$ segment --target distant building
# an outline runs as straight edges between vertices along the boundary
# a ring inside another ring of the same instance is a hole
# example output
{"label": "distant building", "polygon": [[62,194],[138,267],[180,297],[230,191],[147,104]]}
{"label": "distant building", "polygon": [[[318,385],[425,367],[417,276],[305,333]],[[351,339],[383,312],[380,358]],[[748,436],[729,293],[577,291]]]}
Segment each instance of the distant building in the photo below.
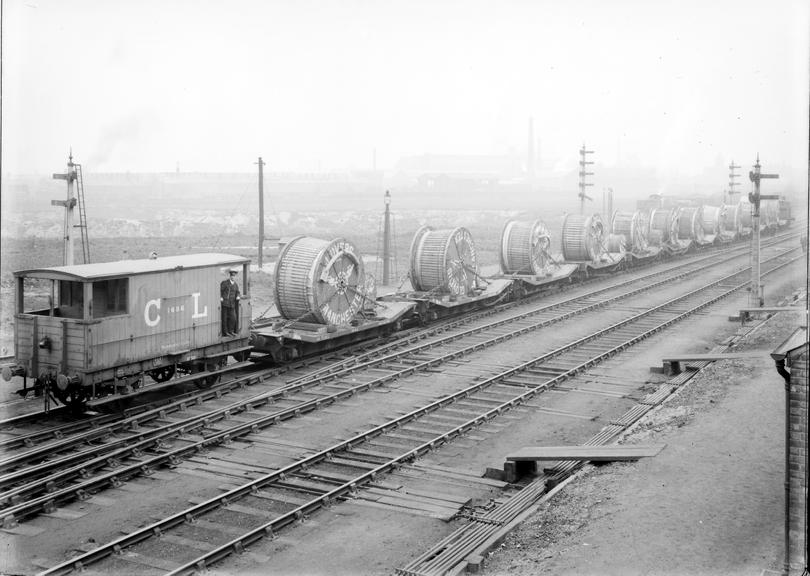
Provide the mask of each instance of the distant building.
{"label": "distant building", "polygon": [[506,181],[525,176],[522,159],[518,156],[506,155],[458,155],[424,154],[422,155],[405,157],[399,160],[395,169],[397,173],[417,181],[420,185],[429,187],[439,184],[448,184],[460,182],[470,183],[491,184]]}

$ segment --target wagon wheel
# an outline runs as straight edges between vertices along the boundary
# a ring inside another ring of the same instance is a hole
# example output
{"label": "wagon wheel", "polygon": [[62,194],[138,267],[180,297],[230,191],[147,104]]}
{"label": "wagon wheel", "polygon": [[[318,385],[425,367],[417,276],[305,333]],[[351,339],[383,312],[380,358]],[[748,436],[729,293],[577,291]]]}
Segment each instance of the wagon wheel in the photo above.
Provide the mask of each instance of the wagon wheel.
{"label": "wagon wheel", "polygon": [[174,365],[168,365],[163,367],[152,370],[148,372],[149,376],[158,383],[162,383],[167,381],[173,377],[175,373],[176,369]]}
{"label": "wagon wheel", "polygon": [[71,412],[79,413],[83,411],[85,403],[87,399],[84,388],[80,385],[76,384],[72,384],[63,389],[53,383],[49,388],[55,398],[64,405],[70,408]]}
{"label": "wagon wheel", "polygon": [[[218,360],[211,360],[201,363],[195,365],[195,372],[212,371],[217,370],[226,365],[226,359],[223,358]],[[195,381],[196,386],[201,389],[205,389],[209,388],[221,380],[221,374],[215,374],[201,378]]]}

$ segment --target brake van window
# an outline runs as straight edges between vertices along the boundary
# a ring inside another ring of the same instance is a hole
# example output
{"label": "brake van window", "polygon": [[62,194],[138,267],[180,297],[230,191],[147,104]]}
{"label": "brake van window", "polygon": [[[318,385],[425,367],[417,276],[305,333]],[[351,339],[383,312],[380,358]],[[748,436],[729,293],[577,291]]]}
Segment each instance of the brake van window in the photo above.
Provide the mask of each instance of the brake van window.
{"label": "brake van window", "polygon": [[112,280],[98,281],[93,283],[93,317],[98,318],[116,315],[125,314],[128,312],[128,279],[114,279]]}
{"label": "brake van window", "polygon": [[83,318],[83,283],[75,281],[69,281],[61,280],[59,283],[59,316],[67,318],[74,318],[79,319]]}

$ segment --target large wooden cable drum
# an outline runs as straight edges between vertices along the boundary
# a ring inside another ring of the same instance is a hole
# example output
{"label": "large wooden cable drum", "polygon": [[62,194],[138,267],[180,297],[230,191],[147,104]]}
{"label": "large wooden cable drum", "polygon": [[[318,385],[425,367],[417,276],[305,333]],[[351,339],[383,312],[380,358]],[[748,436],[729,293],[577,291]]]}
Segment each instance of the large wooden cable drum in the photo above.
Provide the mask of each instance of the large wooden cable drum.
{"label": "large wooden cable drum", "polygon": [[274,284],[275,292],[274,297],[276,306],[281,316],[287,319],[316,322],[321,324],[344,325],[350,323],[363,304],[364,275],[361,256],[353,244],[341,238],[330,241],[303,236],[299,236],[288,242],[280,252],[276,266]]}
{"label": "large wooden cable drum", "polygon": [[562,250],[564,259],[569,262],[582,261],[598,261],[605,252],[604,244],[606,233],[600,216],[596,214],[589,216],[574,214],[567,214],[564,220],[562,231]]}
{"label": "large wooden cable drum", "polygon": [[751,229],[753,226],[753,205],[745,199],[740,199],[739,203],[740,221],[742,228],[747,229]]}
{"label": "large wooden cable drum", "polygon": [[617,211],[613,213],[611,230],[614,235],[624,235],[626,243],[626,248],[631,251],[638,252],[642,252],[648,248],[646,225],[646,220],[640,211],[630,212],[619,212]]}
{"label": "large wooden cable drum", "polygon": [[662,245],[677,240],[678,236],[679,221],[677,209],[655,208],[650,215],[650,229],[649,238],[650,242],[656,245]]}
{"label": "large wooden cable drum", "polygon": [[696,241],[702,243],[704,239],[704,235],[702,222],[703,216],[703,211],[702,206],[682,207],[680,210],[678,228],[678,237],[681,239],[687,239]]}
{"label": "large wooden cable drum", "polygon": [[410,255],[410,277],[413,288],[418,291],[434,291],[456,295],[468,295],[474,290],[478,273],[477,256],[472,236],[466,228],[460,227],[452,229],[435,230],[424,225],[416,233],[411,244]]}
{"label": "large wooden cable drum", "polygon": [[729,233],[736,235],[740,233],[742,228],[741,221],[741,208],[740,204],[736,204],[732,205],[723,205],[721,212],[721,226],[723,231]]}
{"label": "large wooden cable drum", "polygon": [[549,253],[551,238],[547,228],[541,220],[527,221],[520,221],[510,220],[505,224],[501,238],[501,250],[500,255],[502,272],[506,274],[514,274],[537,275],[543,274],[549,262]]}
{"label": "large wooden cable drum", "polygon": [[703,207],[702,227],[705,235],[715,235],[720,232],[721,220],[721,207],[719,207],[704,205]]}
{"label": "large wooden cable drum", "polygon": [[612,233],[608,235],[606,245],[608,252],[612,254],[625,254],[627,249],[626,242],[626,238],[624,234],[612,234]]}
{"label": "large wooden cable drum", "polygon": [[761,227],[768,228],[775,227],[778,223],[778,203],[774,200],[760,200],[760,207]]}

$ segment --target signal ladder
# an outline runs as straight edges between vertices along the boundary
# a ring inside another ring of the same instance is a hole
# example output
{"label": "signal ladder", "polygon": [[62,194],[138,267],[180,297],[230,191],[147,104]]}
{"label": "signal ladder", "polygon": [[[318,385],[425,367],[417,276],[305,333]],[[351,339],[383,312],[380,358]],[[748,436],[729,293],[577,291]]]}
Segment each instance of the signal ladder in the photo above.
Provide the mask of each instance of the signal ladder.
{"label": "signal ladder", "polygon": [[82,246],[83,262],[90,263],[90,251],[85,204],[85,197],[83,183],[82,168],[80,164],[74,164],[76,169],[77,195],[79,214],[79,223],[73,226],[80,229]]}

